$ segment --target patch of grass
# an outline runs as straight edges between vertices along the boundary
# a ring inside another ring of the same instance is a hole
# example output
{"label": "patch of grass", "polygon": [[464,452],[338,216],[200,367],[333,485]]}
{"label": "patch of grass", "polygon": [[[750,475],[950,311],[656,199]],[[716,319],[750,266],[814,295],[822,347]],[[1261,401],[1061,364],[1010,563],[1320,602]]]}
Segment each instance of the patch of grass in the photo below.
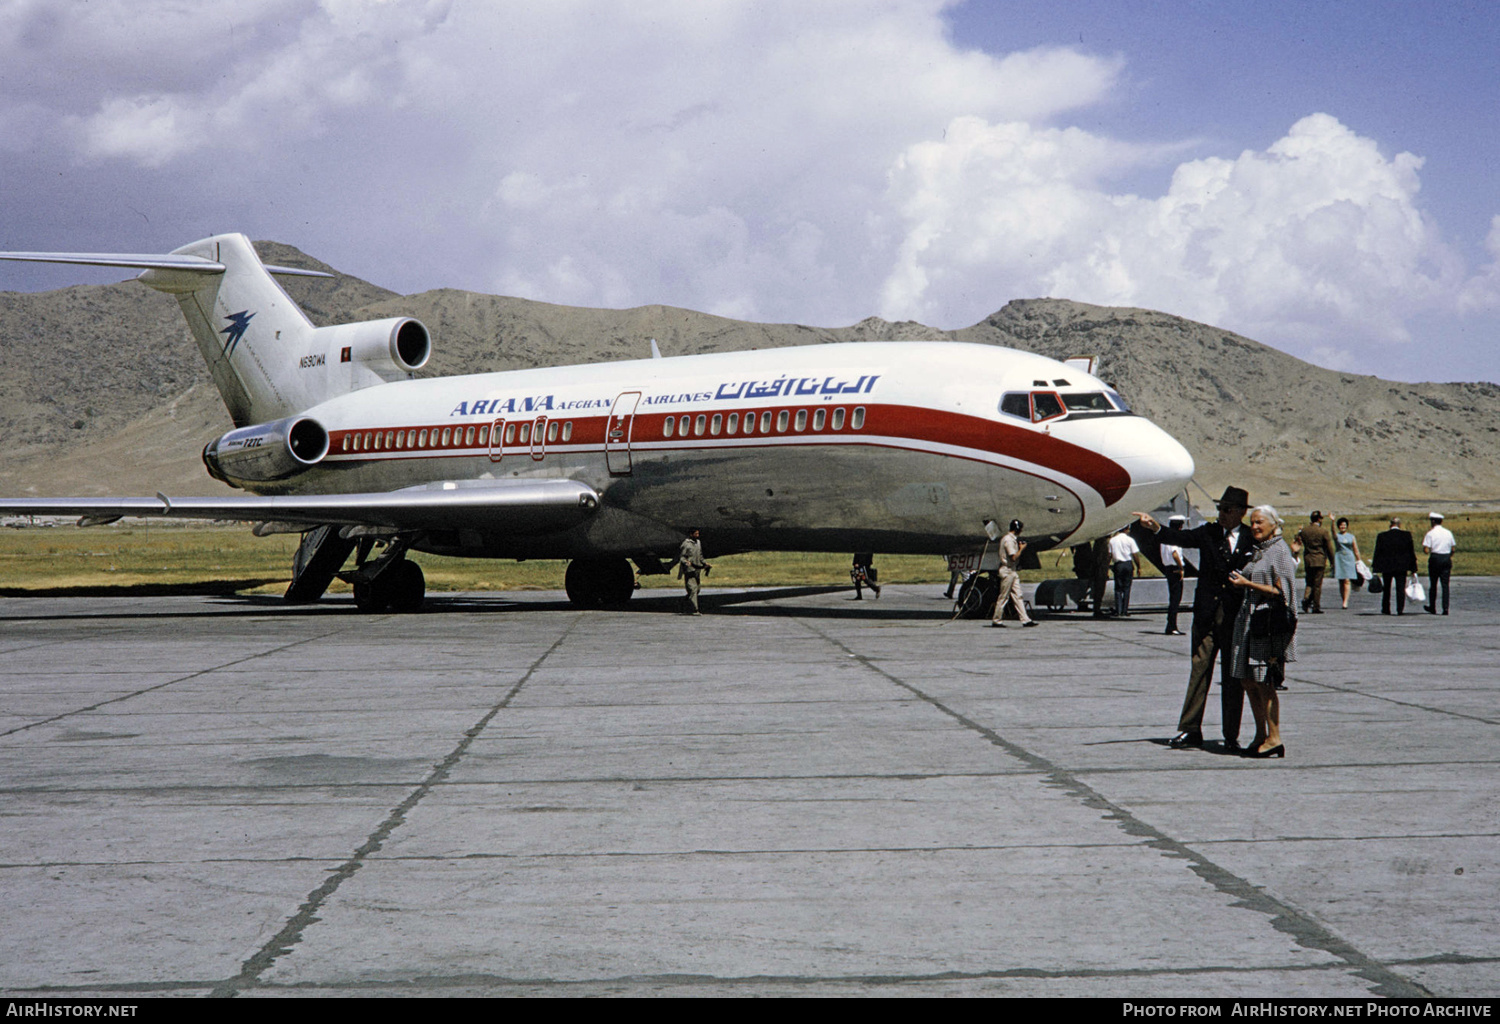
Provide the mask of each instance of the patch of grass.
{"label": "patch of grass", "polygon": [[[160,524],[135,521],[84,529],[69,526],[0,530],[0,595],[55,593],[176,593],[219,592],[282,593],[290,580],[290,565],[299,539],[297,535],[252,536],[247,527],[210,524]],[[713,558],[714,571],[706,582],[713,587],[848,585],[851,555],[759,552]],[[416,553],[432,591],[555,590],[562,588],[566,562],[558,560],[509,561],[452,558]],[[1453,571],[1463,575],[1500,575],[1500,512],[1451,515],[1445,523],[1459,541]],[[877,555],[881,583],[947,585],[945,562],[937,556]],[[1027,582],[1072,577],[1068,551],[1041,552],[1042,569],[1024,572]],[[1348,517],[1366,561],[1373,555],[1375,534],[1387,526],[1387,516],[1364,515]],[[641,577],[644,588],[681,588],[674,575]],[[1428,524],[1425,517],[1402,515],[1418,546]],[[1305,519],[1288,521],[1287,532],[1293,534]],[[346,592],[348,587],[336,581],[332,592]]]}

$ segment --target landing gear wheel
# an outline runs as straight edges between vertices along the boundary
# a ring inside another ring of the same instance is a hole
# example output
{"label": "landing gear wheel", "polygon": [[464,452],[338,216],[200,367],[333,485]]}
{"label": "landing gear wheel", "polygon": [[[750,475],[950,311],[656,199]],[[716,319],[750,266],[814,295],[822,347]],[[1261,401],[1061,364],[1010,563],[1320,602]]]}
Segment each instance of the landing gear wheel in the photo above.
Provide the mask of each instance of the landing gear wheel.
{"label": "landing gear wheel", "polygon": [[374,582],[356,582],[352,585],[356,606],[361,613],[374,614],[384,611],[389,603],[389,595],[378,579]]}
{"label": "landing gear wheel", "polygon": [[425,599],[425,577],[419,565],[408,560],[404,560],[391,567],[382,576],[379,582],[388,586],[390,608],[394,613],[415,613],[422,609]]}
{"label": "landing gear wheel", "polygon": [[388,610],[398,613],[412,613],[421,610],[425,599],[425,577],[419,565],[403,559],[388,567],[371,581],[357,581],[353,583],[355,604],[362,613],[373,614]]}
{"label": "landing gear wheel", "polygon": [[594,608],[609,605],[622,604],[630,599],[634,591],[634,573],[627,559],[576,559],[569,563],[565,576],[565,588],[571,602],[579,608]]}

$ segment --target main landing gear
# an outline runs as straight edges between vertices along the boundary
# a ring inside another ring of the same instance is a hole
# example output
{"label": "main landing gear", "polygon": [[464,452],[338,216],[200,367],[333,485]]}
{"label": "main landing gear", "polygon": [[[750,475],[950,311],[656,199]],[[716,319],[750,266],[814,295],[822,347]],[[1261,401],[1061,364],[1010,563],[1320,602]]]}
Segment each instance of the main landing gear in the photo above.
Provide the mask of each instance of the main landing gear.
{"label": "main landing gear", "polygon": [[419,565],[402,558],[393,562],[380,574],[367,581],[356,578],[352,580],[355,602],[361,612],[376,613],[388,610],[397,613],[413,613],[421,610],[425,600],[425,577]]}
{"label": "main landing gear", "polygon": [[421,610],[425,600],[425,577],[419,565],[404,558],[411,542],[409,538],[399,536],[388,540],[385,553],[373,561],[366,560],[376,541],[371,537],[360,538],[355,570],[339,573],[339,577],[352,585],[356,606],[362,613],[377,613],[388,610],[397,613],[413,613]]}
{"label": "main landing gear", "polygon": [[[374,613],[388,610],[399,613],[418,612],[425,602],[425,579],[420,566],[404,558],[413,538],[396,535],[370,536],[346,536],[358,528],[324,525],[304,533],[293,566],[293,580],[284,597],[290,603],[311,603],[321,597],[334,578],[342,579],[353,587],[356,606],[363,612]],[[341,572],[342,564],[357,547],[355,568]],[[376,543],[386,544],[386,550],[372,562],[369,557]]]}
{"label": "main landing gear", "polygon": [[579,608],[594,608],[625,603],[632,596],[635,586],[635,574],[626,558],[602,558],[598,559],[575,559],[569,563],[565,576],[565,590],[571,602]]}

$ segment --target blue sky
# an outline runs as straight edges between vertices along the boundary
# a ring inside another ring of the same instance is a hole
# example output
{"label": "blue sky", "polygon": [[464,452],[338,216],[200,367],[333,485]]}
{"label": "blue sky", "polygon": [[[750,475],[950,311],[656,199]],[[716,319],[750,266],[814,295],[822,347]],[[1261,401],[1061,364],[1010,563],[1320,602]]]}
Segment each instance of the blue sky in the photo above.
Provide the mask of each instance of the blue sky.
{"label": "blue sky", "polygon": [[[183,6],[166,0],[12,1],[0,3],[0,249],[163,251],[221,230],[289,242],[345,270],[404,293],[448,286],[584,305],[621,307],[660,302],[745,318],[838,326],[873,314],[952,328],[974,323],[1012,299],[1045,296],[1155,308],[1232,329],[1324,366],[1404,380],[1500,380],[1500,215],[1494,111],[1500,108],[1500,15],[1481,3],[946,3],[941,0],[468,2],[464,0],[259,0]],[[32,290],[121,275],[0,265],[0,290]]]}

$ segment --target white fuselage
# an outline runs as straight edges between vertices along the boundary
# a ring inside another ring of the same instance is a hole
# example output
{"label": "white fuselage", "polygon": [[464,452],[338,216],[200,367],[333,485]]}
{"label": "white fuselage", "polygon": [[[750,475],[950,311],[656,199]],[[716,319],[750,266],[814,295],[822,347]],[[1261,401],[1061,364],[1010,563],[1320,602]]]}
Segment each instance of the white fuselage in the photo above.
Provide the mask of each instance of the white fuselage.
{"label": "white fuselage", "polygon": [[319,464],[285,481],[244,485],[267,494],[367,492],[508,478],[564,478],[587,483],[602,496],[600,512],[584,525],[550,535],[518,537],[482,528],[432,533],[418,547],[450,554],[494,557],[673,556],[685,528],[701,527],[708,550],[878,551],[944,554],[975,549],[984,543],[983,521],[1022,519],[1034,549],[1093,539],[1127,522],[1130,510],[1154,508],[1184,489],[1194,463],[1181,444],[1144,418],[1128,413],[1107,384],[1073,367],[1037,355],[991,346],[935,342],[884,342],[786,348],[503,372],[381,384],[326,401],[304,411],[329,431],[331,450]]}

